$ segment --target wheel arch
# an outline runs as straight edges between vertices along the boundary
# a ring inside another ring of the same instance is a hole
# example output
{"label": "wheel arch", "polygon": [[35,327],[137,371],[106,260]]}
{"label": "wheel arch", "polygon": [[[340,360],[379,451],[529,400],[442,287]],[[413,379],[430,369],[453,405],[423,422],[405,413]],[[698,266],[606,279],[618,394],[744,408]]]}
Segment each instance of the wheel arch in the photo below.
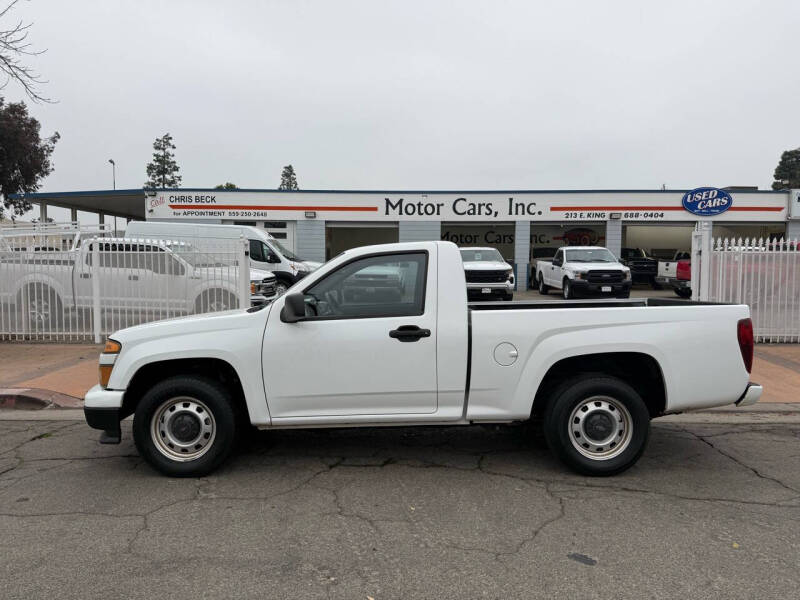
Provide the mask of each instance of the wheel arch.
{"label": "wheel arch", "polygon": [[236,369],[228,362],[219,358],[181,358],[156,361],[142,365],[132,376],[124,394],[121,413],[122,418],[134,413],[138,404],[142,397],[154,384],[167,378],[180,375],[187,376],[200,376],[211,379],[220,383],[231,392],[231,396],[234,408],[246,415],[249,413],[243,386]]}
{"label": "wheel arch", "polygon": [[553,394],[560,385],[581,375],[590,374],[615,377],[631,385],[643,399],[652,418],[663,414],[666,408],[666,389],[665,380],[661,366],[653,356],[643,352],[625,351],[576,355],[564,358],[550,366],[537,389],[532,405],[531,416],[542,416]]}

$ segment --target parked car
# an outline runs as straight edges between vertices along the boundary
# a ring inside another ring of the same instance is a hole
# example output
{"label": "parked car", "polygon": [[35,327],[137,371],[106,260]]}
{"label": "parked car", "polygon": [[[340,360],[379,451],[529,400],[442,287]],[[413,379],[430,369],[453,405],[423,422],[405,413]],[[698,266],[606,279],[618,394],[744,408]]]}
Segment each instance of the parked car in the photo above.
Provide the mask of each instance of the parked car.
{"label": "parked car", "polygon": [[134,221],[127,224],[125,238],[170,240],[175,239],[185,240],[199,247],[208,241],[231,240],[243,238],[249,241],[250,269],[273,272],[277,279],[276,291],[280,296],[290,287],[309,273],[319,267],[321,263],[303,260],[286,248],[276,239],[259,227],[244,225],[217,225],[171,222],[147,221]]}
{"label": "parked car", "polygon": [[[468,303],[459,248],[448,242],[414,242],[354,248],[341,254],[310,275],[290,293],[261,308],[157,322],[112,333],[100,358],[100,383],[86,394],[84,408],[87,424],[104,431],[100,441],[117,444],[121,439],[120,420],[133,413],[133,438],[140,453],[153,468],[171,476],[200,476],[212,471],[227,459],[246,422],[263,429],[406,425],[455,425],[513,423],[541,417],[548,444],[559,458],[575,470],[590,475],[612,475],[633,466],[645,449],[651,419],[661,415],[735,403],[742,407],[758,401],[763,388],[748,381],[753,354],[753,335],[748,306],[689,303],[660,298],[558,305],[551,303]],[[405,263],[405,289],[402,298],[376,297],[351,303],[342,291],[354,275],[379,267],[395,269]]]}
{"label": "parked car", "polygon": [[[95,295],[94,278],[98,279],[97,287],[103,311],[145,311],[184,314],[232,309],[238,307],[239,281],[232,264],[220,264],[211,256],[193,250],[185,243],[156,241],[144,243],[120,238],[104,238],[98,241],[86,242],[74,250],[51,252],[24,252],[4,251],[0,257],[0,302],[23,312],[21,323],[38,330],[51,330],[63,317],[65,312],[93,308]],[[276,277],[270,273],[250,270],[250,304],[259,305],[276,299]],[[98,265],[93,265],[93,248],[97,244]]]}
{"label": "parked car", "polygon": [[497,249],[489,247],[460,248],[467,289],[468,299],[478,299],[483,300],[498,298],[509,301],[513,299],[513,294],[515,282],[513,268],[510,264],[505,261]]}
{"label": "parked car", "polygon": [[659,289],[660,285],[655,281],[658,274],[658,260],[648,255],[646,251],[640,248],[621,248],[620,262],[631,269],[632,283],[644,283],[649,285],[654,289]]}
{"label": "parked car", "polygon": [[629,298],[631,286],[631,269],[617,261],[616,257],[607,248],[592,246],[570,246],[559,248],[551,261],[538,260],[536,270],[536,278],[539,294],[546,295],[550,288],[561,289],[564,299],[571,299],[580,295],[611,295],[621,298]]}
{"label": "parked car", "polygon": [[659,261],[658,266],[658,273],[656,277],[656,281],[659,285],[673,289],[678,296],[682,298],[690,298],[692,293],[691,288],[691,270],[690,253],[685,251],[676,251],[672,259],[665,261]]}

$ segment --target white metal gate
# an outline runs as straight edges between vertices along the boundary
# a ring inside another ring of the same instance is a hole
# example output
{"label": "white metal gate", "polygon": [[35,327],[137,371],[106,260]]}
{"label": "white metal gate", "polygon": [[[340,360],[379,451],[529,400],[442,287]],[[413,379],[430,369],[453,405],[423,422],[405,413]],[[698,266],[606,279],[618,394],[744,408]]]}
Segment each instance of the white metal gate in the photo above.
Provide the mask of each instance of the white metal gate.
{"label": "white metal gate", "polygon": [[48,231],[48,244],[42,244],[40,232],[27,238],[19,233],[0,237],[0,340],[99,341],[104,334],[145,322],[192,314],[248,307],[250,303],[250,279],[246,240],[213,240],[199,247],[186,242],[105,237],[75,238],[72,231],[64,235],[70,239],[59,241],[54,231]]}
{"label": "white metal gate", "polygon": [[[719,238],[710,242],[710,250],[701,253],[701,281],[699,299],[721,302],[744,303],[750,307],[756,340],[762,342],[800,342],[800,245],[797,240],[731,239]],[[702,285],[704,272],[708,286]],[[707,262],[702,260],[703,255],[711,257]]]}

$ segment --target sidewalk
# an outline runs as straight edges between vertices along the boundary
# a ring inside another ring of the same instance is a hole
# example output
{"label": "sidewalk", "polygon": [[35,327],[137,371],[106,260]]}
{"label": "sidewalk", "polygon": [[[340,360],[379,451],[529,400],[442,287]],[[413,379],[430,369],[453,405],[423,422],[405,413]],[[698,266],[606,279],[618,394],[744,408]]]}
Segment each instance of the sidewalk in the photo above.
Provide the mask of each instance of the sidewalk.
{"label": "sidewalk", "polygon": [[[91,344],[40,344],[0,343],[0,407],[10,408],[9,400],[12,396],[48,399],[61,407],[80,407],[82,397],[87,390],[98,382],[98,357],[101,347]],[[800,344],[771,345],[759,344],[756,348],[751,380],[763,384],[766,389],[760,403],[800,403]]]}
{"label": "sidewalk", "polygon": [[44,344],[0,343],[0,408],[27,407],[52,403],[60,407],[82,407],[82,396],[98,381],[98,355],[103,347],[92,344]]}

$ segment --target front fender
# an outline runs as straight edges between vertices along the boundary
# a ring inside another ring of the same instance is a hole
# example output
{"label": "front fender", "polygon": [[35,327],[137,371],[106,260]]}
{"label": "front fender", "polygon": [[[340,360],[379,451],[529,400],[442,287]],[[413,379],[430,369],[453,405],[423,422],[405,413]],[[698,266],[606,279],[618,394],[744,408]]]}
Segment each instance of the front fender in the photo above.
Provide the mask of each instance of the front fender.
{"label": "front fender", "polygon": [[239,310],[151,323],[120,331],[108,336],[122,343],[122,350],[116,362],[108,383],[108,389],[126,390],[136,372],[146,365],[163,361],[197,358],[209,358],[223,360],[232,366],[241,381],[251,422],[256,425],[265,425],[271,423],[263,383],[261,363],[261,348],[268,309],[253,313]]}

